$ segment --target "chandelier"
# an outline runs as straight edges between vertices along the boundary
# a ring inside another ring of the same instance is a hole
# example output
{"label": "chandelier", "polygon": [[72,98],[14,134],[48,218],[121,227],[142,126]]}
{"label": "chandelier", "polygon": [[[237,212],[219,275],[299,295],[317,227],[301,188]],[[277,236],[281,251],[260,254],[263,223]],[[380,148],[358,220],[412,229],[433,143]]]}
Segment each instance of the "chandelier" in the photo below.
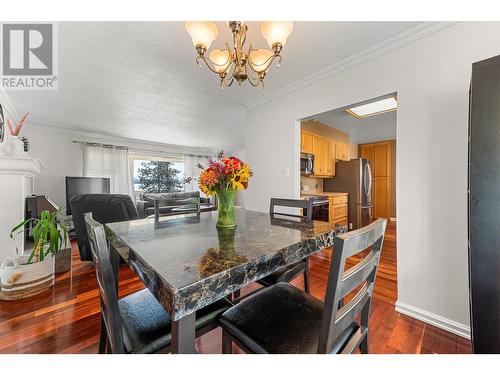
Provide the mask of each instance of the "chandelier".
{"label": "chandelier", "polygon": [[185,23],[186,30],[190,36],[198,54],[196,61],[199,67],[201,59],[211,71],[219,75],[221,88],[228,87],[236,80],[240,84],[248,80],[253,87],[264,86],[264,78],[272,63],[276,59],[278,68],[281,60],[281,52],[293,28],[293,22],[266,21],[261,23],[261,34],[267,41],[271,49],[254,49],[252,42],[245,53],[244,48],[248,26],[242,21],[230,21],[226,22],[233,35],[232,47],[227,43],[225,49],[214,49],[206,56],[207,51],[218,34],[218,29],[214,22],[206,21],[190,21]]}

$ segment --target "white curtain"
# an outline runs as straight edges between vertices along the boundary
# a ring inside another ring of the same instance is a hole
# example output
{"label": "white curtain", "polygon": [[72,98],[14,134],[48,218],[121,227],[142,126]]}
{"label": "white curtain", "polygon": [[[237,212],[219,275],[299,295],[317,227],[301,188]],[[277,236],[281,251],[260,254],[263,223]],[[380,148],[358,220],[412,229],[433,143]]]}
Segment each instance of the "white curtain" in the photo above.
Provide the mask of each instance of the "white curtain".
{"label": "white curtain", "polygon": [[189,177],[192,179],[190,183],[185,183],[185,191],[188,192],[199,191],[198,182],[197,180],[201,170],[198,166],[200,164],[205,168],[208,166],[209,157],[207,156],[194,155],[186,154],[185,157],[185,178]]}
{"label": "white curtain", "polygon": [[83,156],[83,177],[106,177],[110,178],[110,192],[113,194],[125,194],[130,196],[135,202],[134,189],[128,155],[128,150],[125,148],[109,147],[101,145],[85,144]]}

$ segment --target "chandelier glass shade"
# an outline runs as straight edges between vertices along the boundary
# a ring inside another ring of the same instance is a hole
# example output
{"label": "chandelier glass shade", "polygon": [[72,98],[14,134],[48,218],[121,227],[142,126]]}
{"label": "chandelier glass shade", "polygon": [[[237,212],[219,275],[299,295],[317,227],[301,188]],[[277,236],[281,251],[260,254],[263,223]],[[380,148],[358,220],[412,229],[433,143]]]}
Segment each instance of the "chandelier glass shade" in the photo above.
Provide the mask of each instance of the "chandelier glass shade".
{"label": "chandelier glass shade", "polygon": [[293,22],[264,21],[261,25],[261,33],[271,49],[254,49],[252,42],[245,53],[244,48],[248,26],[242,21],[230,21],[226,23],[231,30],[233,38],[232,44],[226,43],[226,49],[214,49],[207,54],[208,50],[218,35],[218,29],[214,22],[208,21],[187,21],[185,25],[186,30],[190,36],[197,52],[196,62],[200,66],[202,60],[213,73],[219,74],[221,87],[229,87],[235,80],[240,84],[247,80],[254,86],[264,85],[264,79],[272,63],[276,60],[278,68],[281,60],[281,51],[293,29]]}

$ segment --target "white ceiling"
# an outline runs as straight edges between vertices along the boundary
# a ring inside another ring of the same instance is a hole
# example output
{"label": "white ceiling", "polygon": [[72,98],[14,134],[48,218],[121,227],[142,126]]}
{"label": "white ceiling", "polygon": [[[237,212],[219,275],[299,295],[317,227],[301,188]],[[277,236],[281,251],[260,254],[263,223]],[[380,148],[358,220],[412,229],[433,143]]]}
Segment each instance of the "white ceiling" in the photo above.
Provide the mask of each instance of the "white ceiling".
{"label": "white ceiling", "polygon": [[[200,69],[194,64],[195,50],[182,22],[61,22],[59,26],[59,89],[55,91],[9,91],[8,94],[18,113],[30,111],[32,127],[39,124],[141,140],[196,147],[221,148],[235,150],[243,147],[242,131],[244,116],[243,105],[250,100],[269,93],[323,68],[327,67],[419,25],[419,22],[295,22],[293,31],[283,51],[283,60],[280,68],[269,70],[264,91],[247,84],[220,90],[216,76],[205,68]],[[260,22],[248,22],[249,28],[247,43],[254,41],[257,48],[268,46],[260,34]],[[212,47],[222,47],[230,38],[230,33],[224,22],[218,22],[219,36]]]}
{"label": "white ceiling", "polygon": [[315,120],[350,135],[350,142],[360,144],[384,140],[389,140],[396,139],[397,111],[389,112],[360,119],[358,119],[345,112],[344,108],[340,108],[310,117],[308,120]]}

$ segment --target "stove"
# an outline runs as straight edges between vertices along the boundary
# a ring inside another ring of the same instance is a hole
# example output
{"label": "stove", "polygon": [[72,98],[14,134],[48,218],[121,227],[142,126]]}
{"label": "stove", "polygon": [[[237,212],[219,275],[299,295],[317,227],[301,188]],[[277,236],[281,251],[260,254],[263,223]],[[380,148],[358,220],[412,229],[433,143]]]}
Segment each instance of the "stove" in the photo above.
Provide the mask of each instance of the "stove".
{"label": "stove", "polygon": [[328,196],[310,194],[306,194],[301,196],[302,199],[307,200],[313,200],[313,215],[312,213],[313,220],[317,220],[329,222],[329,200]]}

